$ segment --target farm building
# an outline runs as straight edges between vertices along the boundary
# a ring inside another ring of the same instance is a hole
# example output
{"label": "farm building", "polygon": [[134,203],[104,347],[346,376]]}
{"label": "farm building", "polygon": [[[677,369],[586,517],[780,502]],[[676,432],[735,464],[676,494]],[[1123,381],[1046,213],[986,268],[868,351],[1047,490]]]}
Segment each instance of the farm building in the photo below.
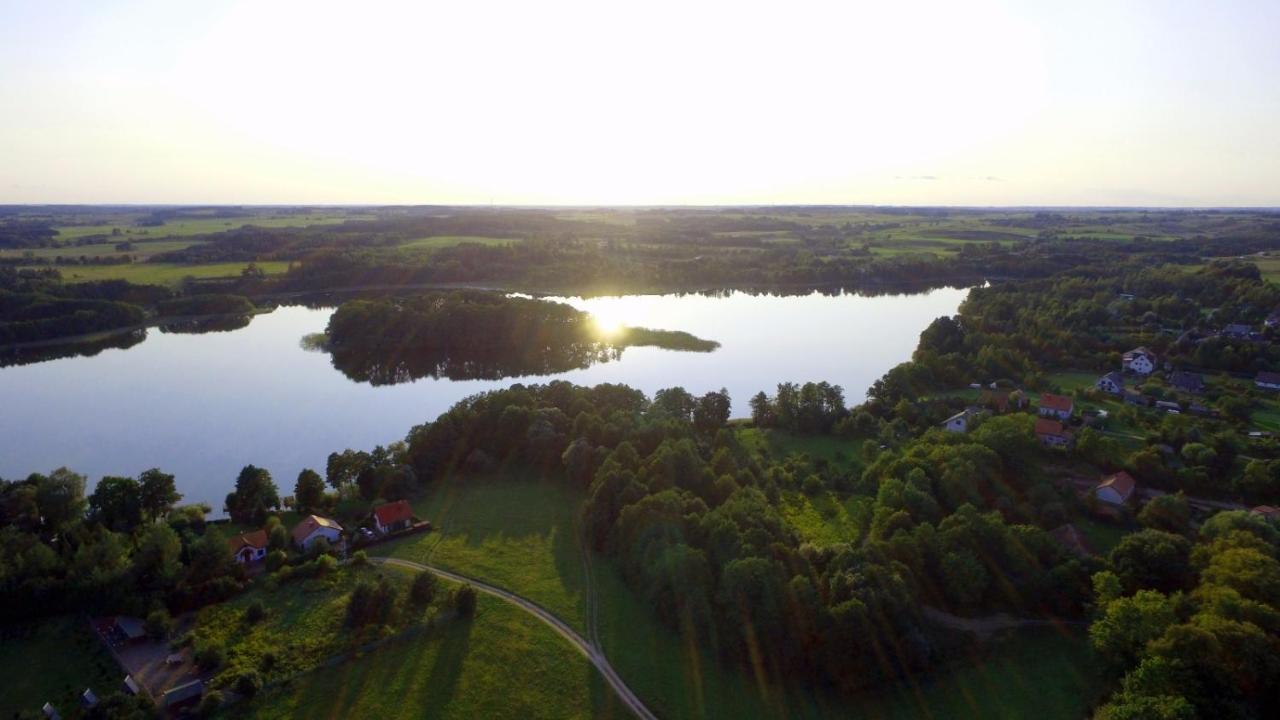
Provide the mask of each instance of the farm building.
{"label": "farm building", "polygon": [[1157,359],[1156,355],[1145,347],[1138,347],[1123,354],[1122,359],[1122,369],[1142,375],[1148,375],[1156,370]]}
{"label": "farm building", "polygon": [[1169,384],[1176,389],[1182,392],[1197,394],[1203,393],[1205,389],[1205,384],[1202,376],[1196,373],[1180,371],[1173,372],[1169,379]]}
{"label": "farm building", "polygon": [[1038,413],[1041,417],[1052,417],[1061,420],[1070,419],[1074,409],[1074,401],[1068,396],[1045,393],[1041,395]]}
{"label": "farm building", "polygon": [[1099,501],[1114,505],[1123,505],[1131,498],[1136,490],[1136,482],[1133,477],[1126,472],[1122,471],[1105,478],[1094,490],[1095,495]]}
{"label": "farm building", "polygon": [[268,539],[266,531],[261,529],[256,531],[241,534],[227,540],[235,561],[244,564],[248,564],[262,560],[267,555]]}
{"label": "farm building", "polygon": [[1122,374],[1114,371],[1108,373],[1100,378],[1095,384],[1098,389],[1104,392],[1115,395],[1120,395],[1124,393],[1124,383]]}
{"label": "farm building", "polygon": [[1038,418],[1035,424],[1035,434],[1042,445],[1049,447],[1069,447],[1074,441],[1073,434],[1060,421],[1048,418]]}
{"label": "farm building", "polygon": [[308,550],[320,538],[324,538],[331,545],[336,545],[340,543],[343,529],[340,524],[333,520],[314,515],[309,515],[297,524],[290,533],[295,545],[304,551]]}
{"label": "farm building", "polygon": [[406,500],[398,500],[374,507],[372,514],[376,529],[381,533],[385,534],[408,528],[412,523],[412,509]]}

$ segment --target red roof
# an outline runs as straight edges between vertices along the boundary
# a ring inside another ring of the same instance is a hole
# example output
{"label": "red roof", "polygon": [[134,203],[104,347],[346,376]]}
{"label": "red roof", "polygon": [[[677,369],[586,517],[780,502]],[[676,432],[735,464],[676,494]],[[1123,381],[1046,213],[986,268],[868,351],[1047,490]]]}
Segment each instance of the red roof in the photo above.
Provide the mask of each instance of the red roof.
{"label": "red roof", "polygon": [[409,504],[404,499],[374,507],[373,512],[378,522],[382,526],[387,526],[399,522],[412,519],[412,510]]}
{"label": "red roof", "polygon": [[1058,411],[1070,412],[1073,407],[1073,402],[1072,398],[1065,396],[1048,393],[1043,393],[1040,399],[1040,407],[1047,408]]}
{"label": "red roof", "polygon": [[1096,488],[1099,489],[1109,487],[1115,491],[1120,497],[1122,501],[1128,499],[1136,487],[1136,480],[1126,472],[1122,471],[1105,478]]}
{"label": "red roof", "polygon": [[1038,418],[1035,423],[1035,433],[1038,435],[1050,435],[1067,436],[1071,434],[1063,425],[1060,421],[1049,418]]}
{"label": "red roof", "polygon": [[1280,518],[1280,508],[1272,506],[1261,505],[1256,507],[1252,508],[1251,512],[1269,518]]}
{"label": "red roof", "polygon": [[237,552],[245,546],[257,549],[268,547],[268,533],[264,530],[260,529],[252,532],[241,534],[229,539],[228,543],[233,553]]}

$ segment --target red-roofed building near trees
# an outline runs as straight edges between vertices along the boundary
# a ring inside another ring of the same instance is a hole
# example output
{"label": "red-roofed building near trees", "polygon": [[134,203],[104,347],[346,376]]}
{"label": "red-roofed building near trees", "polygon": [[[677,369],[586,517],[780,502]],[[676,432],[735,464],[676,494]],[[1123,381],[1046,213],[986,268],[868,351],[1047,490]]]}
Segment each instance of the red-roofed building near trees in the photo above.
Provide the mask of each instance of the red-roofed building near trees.
{"label": "red-roofed building near trees", "polygon": [[1133,477],[1126,472],[1122,471],[1105,478],[1095,489],[1095,495],[1099,501],[1118,506],[1127,503],[1136,490],[1136,482]]}
{"label": "red-roofed building near trees", "polygon": [[248,564],[262,560],[267,555],[268,539],[267,531],[261,530],[241,534],[229,539],[228,543],[235,560],[243,564]]}
{"label": "red-roofed building near trees", "polygon": [[406,500],[399,500],[374,507],[372,514],[376,528],[382,535],[406,529],[413,524],[412,509]]}
{"label": "red-roofed building near trees", "polygon": [[1038,412],[1039,416],[1056,418],[1060,420],[1067,420],[1072,416],[1074,405],[1073,399],[1067,396],[1045,393],[1041,395]]}

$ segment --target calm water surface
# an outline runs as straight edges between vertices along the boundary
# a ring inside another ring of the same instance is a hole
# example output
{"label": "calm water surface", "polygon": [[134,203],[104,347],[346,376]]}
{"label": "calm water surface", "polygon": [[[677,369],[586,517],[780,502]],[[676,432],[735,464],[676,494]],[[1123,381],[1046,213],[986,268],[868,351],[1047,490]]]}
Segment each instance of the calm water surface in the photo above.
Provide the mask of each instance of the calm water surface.
{"label": "calm water surface", "polygon": [[176,475],[187,501],[209,501],[217,510],[240,468],[249,462],[269,469],[284,493],[291,492],[298,471],[309,466],[322,472],[329,452],[346,448],[367,449],[403,438],[410,426],[428,421],[465,396],[518,382],[541,382],[554,378],[582,384],[624,383],[649,393],[679,384],[695,394],[727,387],[735,416],[746,415],[749,396],[783,381],[829,381],[843,386],[850,405],[863,400],[866,389],[888,369],[910,357],[921,331],[936,317],[955,313],[967,290],[943,289],[921,294],[872,297],[840,296],[665,295],[558,299],[597,315],[604,322],[685,331],[723,345],[713,353],[684,353],[651,348],[628,348],[620,360],[547,377],[493,381],[424,380],[381,388],[354,382],[332,367],[328,354],[303,350],[299,341],[306,334],[323,331],[332,310],[285,307],[257,317],[245,329],[204,335],[166,334],[152,329],[144,342],[130,348],[0,370],[0,478],[13,479],[65,465],[95,481],[103,475],[134,475],[154,465]]}

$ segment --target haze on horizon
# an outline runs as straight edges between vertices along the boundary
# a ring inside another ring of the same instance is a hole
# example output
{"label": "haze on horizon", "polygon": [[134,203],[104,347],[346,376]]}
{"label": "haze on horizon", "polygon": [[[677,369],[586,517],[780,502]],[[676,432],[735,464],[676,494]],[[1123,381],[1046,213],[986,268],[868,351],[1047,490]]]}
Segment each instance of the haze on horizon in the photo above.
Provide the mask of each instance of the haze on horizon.
{"label": "haze on horizon", "polygon": [[0,203],[339,203],[1113,205],[1280,206],[1280,2],[1015,2],[658,2],[626,5],[596,2],[202,2],[0,2]]}

